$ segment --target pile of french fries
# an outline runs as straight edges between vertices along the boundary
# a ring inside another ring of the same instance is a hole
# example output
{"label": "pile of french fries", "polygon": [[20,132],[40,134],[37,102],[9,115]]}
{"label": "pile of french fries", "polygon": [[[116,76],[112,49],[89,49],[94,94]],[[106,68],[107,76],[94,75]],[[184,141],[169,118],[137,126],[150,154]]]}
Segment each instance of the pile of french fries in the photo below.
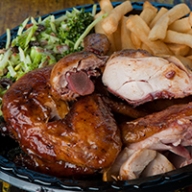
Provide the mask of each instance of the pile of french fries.
{"label": "pile of french fries", "polygon": [[107,17],[100,21],[95,27],[95,32],[105,34],[111,42],[111,52],[117,51],[123,49],[143,49],[156,56],[174,55],[184,63],[188,67],[192,70],[192,13],[187,5],[183,3],[175,5],[172,9],[168,9],[164,7],[158,9],[146,0],[143,4],[143,8],[139,14],[135,14],[131,13],[133,9],[131,2],[127,0],[115,7],[113,7],[110,0],[100,0],[99,3],[101,11],[94,16],[97,17],[103,14],[107,13]]}

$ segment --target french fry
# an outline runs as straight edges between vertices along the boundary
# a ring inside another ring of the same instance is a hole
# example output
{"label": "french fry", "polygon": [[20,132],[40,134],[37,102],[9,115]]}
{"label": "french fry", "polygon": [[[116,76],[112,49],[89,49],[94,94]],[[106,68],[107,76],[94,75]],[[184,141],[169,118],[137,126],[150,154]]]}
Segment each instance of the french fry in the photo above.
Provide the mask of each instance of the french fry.
{"label": "french fry", "polygon": [[192,49],[191,47],[187,55],[185,56],[187,57],[192,55]]}
{"label": "french fry", "polygon": [[[101,25],[101,22],[103,21],[98,22],[95,26],[95,31],[96,33],[100,33],[105,34],[105,33]],[[104,14],[105,14],[105,12],[101,10],[101,11],[96,14],[94,18],[95,19]]]}
{"label": "french fry", "polygon": [[118,24],[120,20],[125,14],[129,12],[133,9],[132,5],[130,1],[126,1],[124,2],[113,9],[108,16],[108,17],[105,18],[102,23],[102,26],[104,30],[107,34],[111,34],[115,32],[117,30]]}
{"label": "french fry", "polygon": [[174,21],[183,17],[190,13],[190,9],[189,8],[186,4],[182,3],[175,5],[174,7],[167,12],[167,14],[170,18],[170,22],[169,25],[174,22]]}
{"label": "french fry", "polygon": [[[190,19],[191,18],[187,17],[174,21],[171,25],[169,25],[168,29],[171,30],[179,32],[183,32],[184,33],[190,31],[191,28]],[[192,15],[191,16],[192,18]]]}
{"label": "french fry", "polygon": [[190,55],[184,58],[188,59],[187,65],[190,70],[192,70],[192,55]]}
{"label": "french fry", "polygon": [[152,21],[152,19],[156,16],[158,9],[151,4],[150,2],[146,1],[143,3],[143,9],[141,13],[140,14],[141,18],[148,24]]}
{"label": "french fry", "polygon": [[106,35],[111,43],[111,53],[118,50],[123,49],[142,49],[146,50],[150,53],[157,56],[170,55],[174,55],[181,58],[182,61],[190,64],[192,60],[192,13],[187,5],[183,3],[179,4],[175,6],[169,10],[163,7],[159,10],[146,0],[143,4],[143,9],[139,15],[134,15],[124,16],[132,10],[132,6],[130,1],[126,1],[114,8],[113,7],[110,0],[100,0],[99,2],[101,10],[96,16],[100,14],[109,13],[109,15],[95,26],[95,31],[98,33],[102,33]]}
{"label": "french fry", "polygon": [[110,0],[100,0],[99,3],[101,11],[105,11],[103,12],[108,13],[113,10],[113,8],[112,4]]}
{"label": "french fry", "polygon": [[142,42],[141,49],[145,50],[151,54],[153,54],[149,47],[144,43],[143,44]]}
{"label": "french fry", "polygon": [[192,55],[188,55],[187,58],[192,60]]}
{"label": "french fry", "polygon": [[151,30],[149,34],[148,38],[153,41],[158,40],[163,40],[165,38],[169,22],[169,17],[165,17],[162,21],[162,19],[159,20]]}
{"label": "french fry", "polygon": [[186,33],[192,35],[192,29],[191,29]]}
{"label": "french fry", "polygon": [[118,51],[122,49],[122,44],[120,36],[121,38],[121,23],[120,21],[116,30],[113,34],[114,42],[115,46],[115,50]]}
{"label": "french fry", "polygon": [[178,19],[179,19],[185,16],[189,13],[190,13],[190,9],[189,8],[186,4],[182,3],[177,5],[176,5],[161,17],[156,23],[151,30],[148,37],[149,39],[154,41],[155,40],[161,39],[162,40],[164,39],[166,35],[166,31],[168,27],[168,25],[172,24],[172,23]]}
{"label": "french fry", "polygon": [[[115,49],[115,44],[113,36],[113,34],[109,35],[110,34],[106,34],[101,25],[101,22],[103,21],[101,21],[95,25],[95,32],[98,33],[105,34],[109,41],[110,41],[111,45],[110,52],[109,50],[110,53],[114,52],[116,48]],[[105,14],[104,13],[104,11],[101,11],[95,15],[95,19],[101,15]]]}
{"label": "french fry", "polygon": [[107,37],[111,44],[111,47],[109,53],[114,53],[112,52],[116,51],[115,43],[113,34],[106,34]]}
{"label": "french fry", "polygon": [[134,47],[132,40],[131,39],[131,34],[130,30],[128,30],[126,26],[126,22],[128,18],[125,16],[123,16],[121,20],[121,39],[122,49],[135,49],[135,45]]}
{"label": "french fry", "polygon": [[126,26],[137,36],[138,36],[139,39],[147,45],[154,55],[171,55],[172,53],[169,49],[164,42],[160,41],[151,41],[148,39],[148,35],[150,31],[150,29],[149,27],[141,17],[137,15],[135,15],[133,16],[128,18],[127,23],[126,21]]}
{"label": "french fry", "polygon": [[192,27],[192,13],[191,11],[188,18],[189,19],[189,23]]}
{"label": "french fry", "polygon": [[173,43],[186,45],[192,48],[192,35],[190,34],[185,33],[181,33],[170,30],[168,30],[166,34],[166,36],[164,40],[167,43]]}
{"label": "french fry", "polygon": [[176,55],[176,56],[184,65],[184,66],[190,70],[192,70],[192,61],[190,57],[184,57],[180,55]]}
{"label": "french fry", "polygon": [[142,44],[142,42],[135,33],[131,32],[130,36],[134,46],[136,49],[140,49]]}
{"label": "french fry", "polygon": [[157,13],[155,17],[153,19],[149,25],[151,29],[155,24],[164,14],[168,12],[168,9],[164,7],[160,8],[160,9]]}
{"label": "french fry", "polygon": [[169,43],[171,44],[167,44],[167,45],[169,48],[174,54],[175,55],[185,56],[189,53],[190,49],[190,47],[186,45],[182,44]]}

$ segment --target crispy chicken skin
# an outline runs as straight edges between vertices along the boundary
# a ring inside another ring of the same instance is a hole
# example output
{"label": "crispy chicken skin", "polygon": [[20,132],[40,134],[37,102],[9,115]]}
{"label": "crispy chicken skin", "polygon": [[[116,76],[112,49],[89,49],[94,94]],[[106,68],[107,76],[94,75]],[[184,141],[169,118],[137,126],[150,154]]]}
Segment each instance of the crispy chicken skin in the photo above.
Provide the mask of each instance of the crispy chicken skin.
{"label": "crispy chicken skin", "polygon": [[111,46],[110,42],[106,36],[106,35],[99,33],[92,33],[90,34],[84,38],[83,44],[84,46],[84,50],[87,51],[92,52],[98,55],[107,55],[109,51]]}
{"label": "crispy chicken skin", "polygon": [[100,170],[87,167],[88,166],[78,166],[74,164],[72,164],[68,162],[61,161],[49,162],[35,156],[30,155],[30,156],[25,153],[26,154],[21,153],[21,154],[16,156],[13,161],[16,165],[26,167],[29,169],[46,174],[47,174],[58,177],[69,177],[78,178],[82,176],[95,176]]}
{"label": "crispy chicken skin", "polygon": [[192,102],[185,104],[177,104],[169,107],[161,111],[150,114],[132,121],[126,121],[121,124],[120,125],[122,139],[125,147],[118,156],[112,166],[104,171],[103,178],[105,181],[118,180],[126,180],[133,179],[155,175],[160,174],[191,164],[192,162],[191,148],[192,144],[192,127],[191,123],[192,119]]}
{"label": "crispy chicken skin", "polygon": [[90,94],[94,92],[94,83],[91,78],[92,77],[96,77],[100,75],[101,75],[98,69],[104,65],[108,57],[106,56],[98,56],[93,53],[86,51],[81,51],[83,52],[79,52],[68,55],[58,61],[53,68],[53,69],[51,73],[50,80],[52,95],[54,95],[54,97],[58,97],[63,99],[66,100],[73,100],[79,96],[89,95]]}
{"label": "crispy chicken skin", "polygon": [[[29,160],[21,157],[18,161],[46,173],[58,176],[85,175],[102,171],[104,180],[108,181],[115,178],[121,180],[134,179],[143,174],[147,176],[161,173],[192,163],[191,147],[192,143],[192,102],[170,106],[152,114],[145,110],[139,110],[138,105],[142,108],[143,103],[162,98],[182,98],[192,93],[191,78],[192,73],[174,57],[154,57],[145,51],[137,50],[124,50],[105,57],[86,50],[66,56],[53,66],[35,70],[28,73],[15,82],[3,96],[2,110],[9,135],[18,141]],[[160,152],[166,152],[182,159],[175,163],[169,162],[169,157]],[[100,79],[101,87],[97,88],[98,79]],[[102,77],[101,68],[106,65]],[[154,167],[158,168],[152,171],[150,167]],[[120,114],[124,117],[119,118]],[[158,170],[159,166],[163,168]],[[118,100],[115,96],[119,96]]]}
{"label": "crispy chicken skin", "polygon": [[112,114],[109,109],[104,103],[101,96],[97,95],[84,96],[74,103],[69,112],[68,106],[66,101],[56,100],[51,96],[50,91],[49,80],[52,67],[47,67],[49,68],[38,69],[27,74],[20,78],[17,82],[13,84],[3,97],[3,105],[2,109],[9,133],[12,137],[18,141],[22,149],[35,160],[35,157],[39,158],[42,162],[49,162],[47,164],[58,162],[67,162],[82,167],[86,166],[92,169],[101,169],[110,166],[113,162],[121,149],[121,143],[120,134]]}
{"label": "crispy chicken skin", "polygon": [[151,114],[133,121],[123,123],[120,127],[121,127],[123,142],[128,148],[136,150],[140,149],[145,148],[163,151],[167,150],[172,152],[188,160],[192,159],[190,152],[185,148],[192,145],[192,128],[191,124],[192,118],[192,104],[191,102],[187,104],[174,105],[166,109],[156,113]]}

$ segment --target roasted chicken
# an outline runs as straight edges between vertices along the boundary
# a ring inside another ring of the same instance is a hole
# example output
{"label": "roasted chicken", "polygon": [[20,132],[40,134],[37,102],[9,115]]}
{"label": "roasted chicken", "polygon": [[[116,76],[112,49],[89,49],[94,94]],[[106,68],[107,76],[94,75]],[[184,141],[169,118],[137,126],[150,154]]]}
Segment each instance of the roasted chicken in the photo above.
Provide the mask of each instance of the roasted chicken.
{"label": "roasted chicken", "polygon": [[138,179],[137,178],[150,176],[159,174],[167,172],[188,165],[192,163],[192,123],[191,125],[192,117],[192,103],[174,105],[166,109],[159,112],[153,113],[144,117],[136,119],[137,120],[123,122],[120,126],[122,138],[123,143],[125,147],[118,156],[112,166],[104,171],[103,177],[104,181]]}
{"label": "roasted chicken", "polygon": [[[57,172],[59,165],[60,173],[65,174],[66,165],[76,165],[73,167],[83,170],[87,167],[88,170],[99,170],[111,165],[114,161],[121,149],[121,144],[120,133],[109,107],[103,101],[102,96],[93,94],[94,95],[85,96],[75,101],[69,106],[67,101],[59,100],[52,96],[49,82],[51,74],[55,72],[53,71],[52,66],[30,72],[22,77],[15,83],[12,85],[3,97],[3,105],[2,109],[5,120],[7,124],[7,128],[9,133],[14,139],[18,141],[23,151],[31,157],[37,167],[46,166],[46,170],[51,169],[52,172]],[[82,171],[83,173],[87,173],[86,171]]]}
{"label": "roasted chicken", "polygon": [[192,117],[192,104],[191,102],[187,104],[174,105],[166,109],[159,112],[148,115],[142,118],[137,119],[133,121],[125,122],[120,125],[122,133],[123,143],[127,146],[132,149],[150,148],[156,150],[169,150],[187,159],[191,158],[191,156],[187,150],[183,147],[192,146],[192,123],[191,125]]}
{"label": "roasted chicken", "polygon": [[94,54],[90,52],[82,51],[84,52],[80,52],[69,55],[63,58],[57,62],[57,64],[53,67],[50,78],[51,89],[54,96],[54,97],[61,98],[64,100],[74,100],[76,97],[90,94],[94,92],[94,84],[90,77],[98,76],[101,74],[95,69],[97,69],[104,65],[108,57],[107,56],[103,56],[101,57]]}
{"label": "roasted chicken", "polygon": [[[115,53],[110,56],[103,56],[109,45],[102,47],[103,51],[96,55],[98,46],[93,49],[89,47],[83,51],[66,56],[53,66],[48,67],[29,72],[12,85],[3,97],[3,105],[2,109],[9,135],[18,141],[26,156],[16,159],[21,163],[46,173],[58,176],[66,176],[78,174],[84,175],[102,172],[104,181],[134,179],[163,173],[192,163],[191,147],[192,143],[192,104],[189,96],[185,103],[177,101],[177,105],[162,107],[155,111],[153,109],[145,110],[146,105],[140,105],[161,98],[182,98],[192,94],[191,73],[176,57],[155,57],[143,50],[124,50]],[[97,83],[100,75],[102,75],[99,88]]]}
{"label": "roasted chicken", "polygon": [[91,34],[90,34],[84,38],[83,42],[84,50],[90,52],[92,52],[98,55],[107,55],[109,52],[111,46],[110,42],[107,37],[103,34],[99,33],[93,33]]}
{"label": "roasted chicken", "polygon": [[102,78],[104,84],[108,89],[112,93],[124,99],[134,106],[136,106],[152,100],[163,98],[182,98],[186,96],[191,95],[192,91],[192,74],[176,57],[170,56],[160,57],[156,57],[151,55],[147,52],[143,50],[123,50],[118,52],[113,53],[108,60],[105,67]]}

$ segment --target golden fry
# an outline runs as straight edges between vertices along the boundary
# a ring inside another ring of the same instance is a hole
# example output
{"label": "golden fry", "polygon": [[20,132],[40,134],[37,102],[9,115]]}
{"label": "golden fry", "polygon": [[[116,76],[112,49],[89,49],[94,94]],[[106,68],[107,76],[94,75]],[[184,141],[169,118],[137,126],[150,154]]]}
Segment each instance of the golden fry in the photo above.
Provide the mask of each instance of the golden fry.
{"label": "golden fry", "polygon": [[121,22],[119,22],[117,29],[113,34],[115,47],[115,50],[118,51],[122,49],[122,44],[120,36],[121,38]]}
{"label": "golden fry", "polygon": [[192,35],[190,34],[185,33],[181,33],[170,30],[168,30],[166,34],[166,36],[164,40],[165,42],[169,43],[173,43],[186,45],[192,48]]}
{"label": "golden fry", "polygon": [[130,30],[127,29],[126,25],[127,17],[125,16],[123,16],[121,20],[121,39],[122,49],[135,49],[135,45],[134,47],[132,40],[131,39],[131,34]]}
{"label": "golden fry", "polygon": [[148,37],[151,40],[156,40],[160,39],[162,40],[164,39],[166,35],[166,31],[168,27],[168,25],[172,24],[172,23],[178,19],[179,19],[185,16],[189,13],[190,13],[190,9],[189,8],[186,4],[182,3],[177,5],[176,5],[161,17],[156,23],[151,30]]}
{"label": "golden fry", "polygon": [[169,25],[174,22],[174,21],[183,17],[190,13],[190,9],[189,8],[186,4],[182,3],[177,5],[176,5],[171,9],[167,12],[167,14],[170,18],[170,22]]}
{"label": "golden fry", "polygon": [[[101,22],[103,21],[98,22],[95,26],[95,31],[96,33],[100,33],[105,34],[105,33],[101,25]],[[96,14],[94,19],[95,19],[104,14],[105,12],[101,10],[100,12]]]}
{"label": "golden fry", "polygon": [[[101,22],[103,21],[101,21],[95,25],[95,32],[98,33],[105,34],[109,41],[110,41],[111,45],[110,51],[109,52],[111,53],[115,51],[115,44],[113,36],[113,34],[109,35],[110,34],[106,34],[101,25]],[[98,12],[96,16],[95,14],[95,18],[99,17],[99,16],[104,14],[104,11],[100,11],[99,14]]]}
{"label": "golden fry", "polygon": [[113,8],[112,4],[110,0],[100,0],[99,3],[101,11],[105,11],[103,12],[108,13],[113,10]]}
{"label": "golden fry", "polygon": [[152,21],[152,19],[156,16],[158,9],[151,4],[150,2],[146,1],[143,3],[143,9],[141,13],[140,14],[141,18],[148,24]]}
{"label": "golden fry", "polygon": [[184,67],[186,67],[190,70],[192,70],[192,61],[190,57],[185,57],[178,55],[175,56],[186,66]]}
{"label": "golden fry", "polygon": [[107,34],[111,34],[115,32],[117,30],[118,24],[120,20],[125,14],[129,12],[133,9],[132,6],[131,2],[130,1],[126,1],[124,2],[113,9],[108,16],[108,17],[105,18],[102,23],[102,26],[104,30]]}
{"label": "golden fry", "polygon": [[149,47],[144,43],[142,43],[141,48],[142,49],[147,51],[151,54],[153,54]]}
{"label": "golden fry", "polygon": [[169,48],[174,54],[175,55],[185,56],[189,53],[190,49],[190,47],[186,45],[182,44],[169,43],[171,44],[167,44],[167,45]]}
{"label": "golden fry", "polygon": [[179,32],[185,32],[183,33],[190,31],[191,27],[191,25],[189,20],[190,18],[188,17],[186,17],[175,21],[170,25],[169,25],[168,29],[171,30]]}
{"label": "golden fry", "polygon": [[138,36],[139,39],[147,45],[154,55],[171,55],[172,53],[169,49],[164,42],[160,41],[155,41],[155,42],[148,39],[148,35],[150,31],[150,29],[143,19],[139,16],[138,15],[134,15],[134,16],[128,18],[126,25],[128,28],[129,29]]}
{"label": "golden fry", "polygon": [[141,42],[140,38],[138,38],[138,37],[135,33],[131,32],[130,35],[132,41],[134,46],[136,49],[140,49],[142,44],[142,40]]}
{"label": "golden fry", "polygon": [[159,20],[161,21],[156,23],[158,24],[155,24],[155,25],[151,30],[148,37],[149,39],[154,41],[155,40],[163,40],[165,38],[169,22],[169,17],[165,17],[164,20]]}
{"label": "golden fry", "polygon": [[153,19],[149,25],[151,29],[159,19],[167,12],[168,12],[168,9],[164,7],[160,8],[160,9],[157,13],[155,17]]}

